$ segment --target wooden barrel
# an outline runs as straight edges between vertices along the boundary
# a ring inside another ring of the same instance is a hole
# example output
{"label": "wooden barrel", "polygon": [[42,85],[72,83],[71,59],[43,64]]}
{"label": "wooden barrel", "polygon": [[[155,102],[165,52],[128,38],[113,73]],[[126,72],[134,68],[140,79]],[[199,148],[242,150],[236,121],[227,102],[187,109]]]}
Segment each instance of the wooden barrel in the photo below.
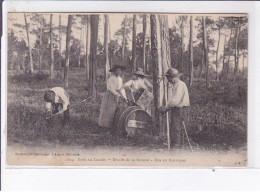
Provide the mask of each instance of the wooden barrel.
{"label": "wooden barrel", "polygon": [[118,108],[115,114],[114,125],[119,135],[126,135],[132,137],[138,135],[147,134],[151,134],[153,126],[152,119],[148,113],[140,107],[138,106],[130,106],[126,104],[125,104]]}

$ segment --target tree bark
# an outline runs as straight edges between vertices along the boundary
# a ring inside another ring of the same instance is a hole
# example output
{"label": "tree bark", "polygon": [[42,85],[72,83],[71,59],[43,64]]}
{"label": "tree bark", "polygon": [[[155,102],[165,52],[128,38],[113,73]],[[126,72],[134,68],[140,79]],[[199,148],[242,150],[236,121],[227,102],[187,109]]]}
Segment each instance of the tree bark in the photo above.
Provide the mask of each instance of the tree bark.
{"label": "tree bark", "polygon": [[218,57],[219,49],[221,34],[221,29],[219,25],[218,32],[218,41],[216,53],[216,81],[219,81],[218,66]]}
{"label": "tree bark", "polygon": [[108,31],[109,19],[107,14],[105,14],[104,18],[105,16],[104,32],[104,47],[105,63],[105,80],[107,80],[108,79],[110,66],[109,65],[109,60],[108,45]]}
{"label": "tree bark", "polygon": [[81,18],[81,23],[80,34],[80,38],[79,49],[78,62],[78,68],[80,68],[80,62],[81,56],[80,58],[81,54],[81,49],[82,35],[82,31],[83,33],[82,29],[83,27],[82,20]]}
{"label": "tree bark", "polygon": [[184,25],[183,27],[184,22],[182,18],[181,25],[181,70],[183,74],[183,78],[184,76],[184,41],[183,43],[184,35]]}
{"label": "tree bark", "polygon": [[152,14],[150,15],[151,31],[151,57],[152,61],[151,63],[153,66],[153,92],[154,98],[155,116],[155,121],[156,127],[160,132],[160,117],[158,109],[160,105],[159,102],[160,91],[159,88],[159,72],[158,47],[157,30],[157,26],[156,15]]}
{"label": "tree bark", "polygon": [[209,85],[209,71],[208,58],[208,54],[207,39],[207,35],[206,28],[205,19],[203,15],[202,17],[202,21],[203,35],[203,39],[204,55],[204,63],[206,67],[206,86],[208,89]]}
{"label": "tree bark", "polygon": [[121,65],[124,65],[124,61],[125,49],[125,41],[126,37],[125,39],[126,33],[126,21],[127,17],[125,14],[125,17],[123,27],[123,35],[122,46],[121,61]]}
{"label": "tree bark", "polygon": [[189,86],[191,86],[193,81],[193,19],[191,15],[190,18],[190,37],[189,52],[189,59],[190,57],[189,63],[190,61],[189,68]]}
{"label": "tree bark", "polygon": [[132,67],[133,67],[132,71],[133,73],[136,69],[136,14],[134,14],[133,17],[133,29],[132,44]]}
{"label": "tree bark", "polygon": [[34,68],[33,64],[32,55],[30,41],[29,32],[28,25],[26,17],[26,14],[24,13],[25,26],[26,28],[27,39],[29,51],[29,62],[30,60],[29,65],[29,73],[34,73]]}
{"label": "tree bark", "polygon": [[238,19],[238,24],[236,36],[235,49],[235,66],[234,71],[234,75],[235,77],[238,71],[239,59],[239,55],[238,42],[240,30],[240,22]]}
{"label": "tree bark", "polygon": [[96,77],[97,59],[96,57],[97,53],[97,47],[98,31],[99,15],[91,15],[90,21],[91,27],[91,36],[90,41],[91,39],[90,46],[90,69],[89,86],[89,95],[93,96],[93,98],[96,94]]}
{"label": "tree bark", "polygon": [[85,58],[86,74],[87,84],[88,86],[89,78],[89,70],[90,72],[89,68],[90,64],[89,66],[89,61],[90,45],[90,17],[88,16],[86,16],[87,21],[86,34],[86,49]]}
{"label": "tree bark", "polygon": [[41,69],[41,65],[42,61],[41,63],[42,59],[42,38],[43,24],[43,18],[40,22],[40,29],[39,44],[39,71],[41,71],[42,67]]}
{"label": "tree bark", "polygon": [[143,17],[143,50],[142,55],[143,53],[142,58],[142,62],[143,68],[146,72],[146,64],[145,66],[146,60],[146,33],[147,23],[146,14],[144,14]]}
{"label": "tree bark", "polygon": [[228,81],[229,76],[230,64],[231,49],[231,42],[233,30],[233,28],[231,25],[231,29],[229,41],[228,54],[228,61],[226,67],[226,80]]}
{"label": "tree bark", "polygon": [[66,39],[66,51],[65,58],[64,75],[65,87],[67,88],[69,85],[68,79],[69,73],[69,62],[70,48],[71,32],[72,22],[73,16],[71,15],[69,15],[68,18],[67,32]]}
{"label": "tree bark", "polygon": [[59,68],[61,68],[61,63],[62,55],[61,57],[62,53],[62,48],[61,47],[62,39],[61,24],[61,15],[59,15]]}
{"label": "tree bark", "polygon": [[54,62],[53,47],[53,42],[52,27],[52,19],[53,15],[51,13],[50,15],[50,53],[51,57],[50,72],[50,78],[53,79],[54,77]]}
{"label": "tree bark", "polygon": [[199,78],[202,78],[202,75],[204,63],[204,46],[202,49],[202,54],[201,63],[200,67]]}

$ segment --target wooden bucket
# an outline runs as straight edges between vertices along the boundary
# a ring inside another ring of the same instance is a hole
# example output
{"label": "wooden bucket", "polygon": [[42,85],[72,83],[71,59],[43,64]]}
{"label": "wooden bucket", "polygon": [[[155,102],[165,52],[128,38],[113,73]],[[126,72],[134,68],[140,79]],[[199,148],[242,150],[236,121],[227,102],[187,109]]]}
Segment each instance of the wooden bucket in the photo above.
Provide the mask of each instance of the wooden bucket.
{"label": "wooden bucket", "polygon": [[116,128],[119,135],[126,135],[130,137],[133,137],[137,135],[148,134],[152,134],[153,124],[152,119],[148,113],[140,107],[138,106],[130,106],[126,104],[125,104],[118,108],[115,114],[114,125]]}

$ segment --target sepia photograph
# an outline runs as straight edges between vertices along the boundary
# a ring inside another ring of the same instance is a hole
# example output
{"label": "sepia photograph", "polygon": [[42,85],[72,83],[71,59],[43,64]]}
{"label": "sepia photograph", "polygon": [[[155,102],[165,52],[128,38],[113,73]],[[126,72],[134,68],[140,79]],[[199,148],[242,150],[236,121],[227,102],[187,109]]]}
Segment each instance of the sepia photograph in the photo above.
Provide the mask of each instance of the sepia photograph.
{"label": "sepia photograph", "polygon": [[35,166],[134,167],[248,167],[248,127],[247,123],[248,81],[248,15],[236,13],[217,14],[140,12],[133,13],[49,12],[9,12],[7,20],[8,35],[7,50],[7,143],[6,163],[10,167]]}

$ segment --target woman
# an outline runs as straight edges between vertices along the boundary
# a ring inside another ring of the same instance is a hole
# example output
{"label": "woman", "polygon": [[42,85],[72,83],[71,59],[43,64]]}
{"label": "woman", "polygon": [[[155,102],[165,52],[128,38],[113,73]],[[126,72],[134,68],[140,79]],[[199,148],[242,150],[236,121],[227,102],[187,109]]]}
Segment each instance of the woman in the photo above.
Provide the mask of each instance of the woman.
{"label": "woman", "polygon": [[[146,91],[152,90],[153,86],[145,77],[149,76],[145,74],[142,68],[137,68],[136,72],[133,73],[134,77],[132,80],[130,80],[124,84],[124,88],[126,89],[130,89],[131,92],[133,96],[132,97],[134,101],[137,101],[140,96],[142,93],[141,89],[148,90]],[[151,115],[151,102],[148,102],[148,104],[144,106],[145,105],[141,105],[141,106],[147,113]]]}
{"label": "woman", "polygon": [[134,77],[132,80],[130,80],[124,84],[124,88],[127,88],[131,90],[131,91],[134,95],[134,97],[136,93],[142,88],[146,90],[148,90],[148,88],[152,90],[153,87],[151,83],[146,79],[144,78],[147,76],[144,72],[142,68],[137,68],[136,72],[133,73]]}
{"label": "woman", "polygon": [[123,83],[122,79],[120,75],[122,70],[126,69],[125,68],[124,66],[116,65],[111,69],[109,70],[112,74],[107,81],[107,90],[102,100],[100,112],[99,121],[99,126],[106,128],[111,128],[113,125],[114,116],[117,108],[120,101],[120,99],[126,101],[126,96],[125,91],[123,87]]}

